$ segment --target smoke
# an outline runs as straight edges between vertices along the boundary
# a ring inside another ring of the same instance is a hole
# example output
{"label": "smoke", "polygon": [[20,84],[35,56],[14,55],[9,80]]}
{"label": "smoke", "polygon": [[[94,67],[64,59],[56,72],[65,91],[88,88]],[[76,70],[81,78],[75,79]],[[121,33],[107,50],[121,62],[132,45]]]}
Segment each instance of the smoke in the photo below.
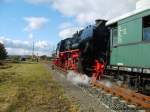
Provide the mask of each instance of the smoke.
{"label": "smoke", "polygon": [[113,84],[111,84],[113,83],[107,80],[102,80],[99,82],[108,87],[112,87]]}
{"label": "smoke", "polygon": [[67,80],[71,81],[74,85],[85,86],[89,86],[90,82],[90,78],[86,75],[82,75],[78,73],[72,72],[74,71],[69,71],[67,75]]}

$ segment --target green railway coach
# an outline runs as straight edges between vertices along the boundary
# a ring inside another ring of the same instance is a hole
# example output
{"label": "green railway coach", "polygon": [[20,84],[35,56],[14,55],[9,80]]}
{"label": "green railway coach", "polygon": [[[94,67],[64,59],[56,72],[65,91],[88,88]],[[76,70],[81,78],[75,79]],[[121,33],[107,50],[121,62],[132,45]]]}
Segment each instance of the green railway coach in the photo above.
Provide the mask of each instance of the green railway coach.
{"label": "green railway coach", "polygon": [[[124,66],[142,68],[150,68],[150,8],[141,8],[143,9],[139,9],[132,12],[124,15],[118,18],[113,19],[109,21],[105,24],[111,28],[111,39],[110,37],[111,43],[110,48],[111,52],[110,59],[110,65]],[[148,69],[147,72],[150,72]]]}

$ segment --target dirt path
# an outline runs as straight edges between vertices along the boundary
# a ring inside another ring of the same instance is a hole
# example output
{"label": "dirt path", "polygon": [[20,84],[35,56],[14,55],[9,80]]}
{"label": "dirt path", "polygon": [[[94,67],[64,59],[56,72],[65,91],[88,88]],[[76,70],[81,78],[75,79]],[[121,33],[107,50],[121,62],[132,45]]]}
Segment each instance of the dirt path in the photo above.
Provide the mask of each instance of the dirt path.
{"label": "dirt path", "polygon": [[45,64],[45,66],[50,70],[48,71],[52,72],[53,76],[56,81],[60,83],[60,84],[65,90],[67,97],[68,95],[70,99],[78,105],[79,105],[79,107],[81,111],[82,112],[110,112],[110,110],[102,103],[98,101],[96,97],[92,96],[92,94],[90,94],[85,90],[73,84],[69,81],[66,78],[63,74],[55,70],[52,71],[50,65]]}

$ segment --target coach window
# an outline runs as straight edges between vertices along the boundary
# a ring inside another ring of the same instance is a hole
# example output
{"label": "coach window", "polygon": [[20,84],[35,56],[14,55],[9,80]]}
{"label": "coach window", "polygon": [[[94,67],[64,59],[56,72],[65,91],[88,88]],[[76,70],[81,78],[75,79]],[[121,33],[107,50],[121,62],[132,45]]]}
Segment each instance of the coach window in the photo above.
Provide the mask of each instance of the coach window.
{"label": "coach window", "polygon": [[143,40],[146,41],[150,41],[150,16],[147,16],[143,18]]}
{"label": "coach window", "polygon": [[118,44],[118,33],[117,28],[113,28],[111,31],[112,37],[112,46],[117,46]]}

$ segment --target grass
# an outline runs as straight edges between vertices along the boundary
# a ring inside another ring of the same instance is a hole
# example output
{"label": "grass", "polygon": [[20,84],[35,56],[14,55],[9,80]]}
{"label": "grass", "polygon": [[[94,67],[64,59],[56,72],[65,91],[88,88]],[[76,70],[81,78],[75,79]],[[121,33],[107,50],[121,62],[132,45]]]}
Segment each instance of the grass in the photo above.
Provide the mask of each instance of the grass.
{"label": "grass", "polygon": [[40,64],[13,64],[11,68],[1,69],[0,70],[0,112],[77,112],[78,110],[76,106],[64,95],[64,91],[62,87],[56,82],[53,80],[52,75],[48,72],[46,68],[45,68]]}
{"label": "grass", "polygon": [[9,68],[12,67],[10,63],[9,64],[4,62],[5,61],[1,61],[0,59],[0,70],[3,69]]}

